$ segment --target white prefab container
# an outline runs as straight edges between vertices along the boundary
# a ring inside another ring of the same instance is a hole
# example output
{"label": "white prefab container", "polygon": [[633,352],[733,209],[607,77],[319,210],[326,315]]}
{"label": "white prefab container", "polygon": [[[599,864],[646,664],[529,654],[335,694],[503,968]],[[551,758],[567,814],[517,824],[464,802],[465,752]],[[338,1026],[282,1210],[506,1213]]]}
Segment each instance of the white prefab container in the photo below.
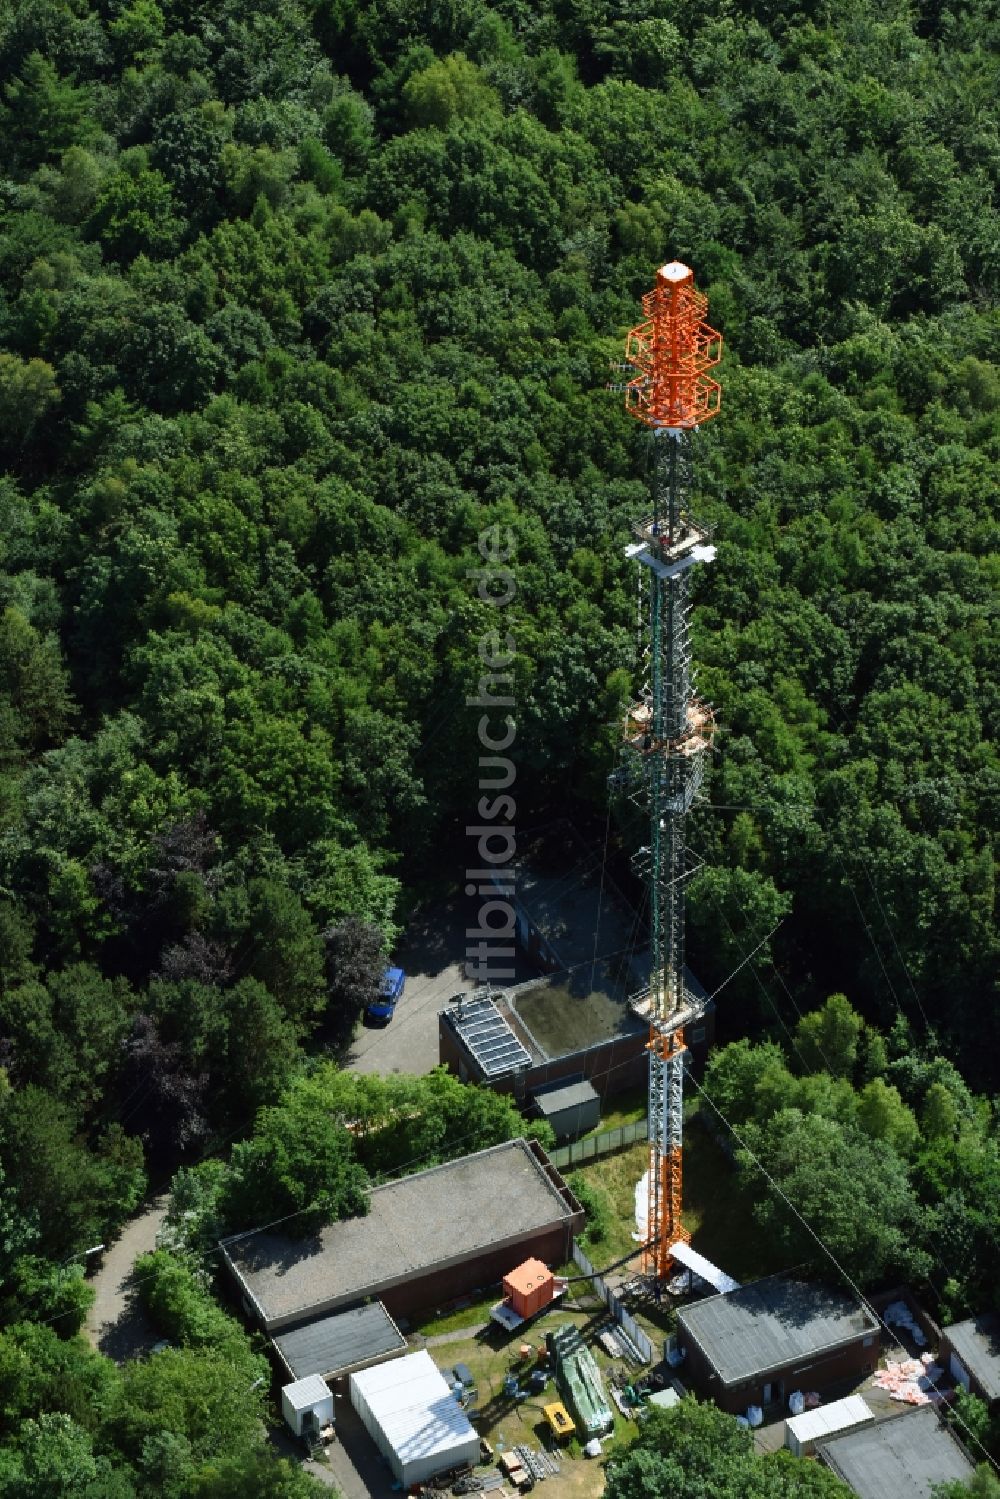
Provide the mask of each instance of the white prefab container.
{"label": "white prefab container", "polygon": [[317,1426],[321,1428],[334,1422],[334,1397],[323,1378],[317,1374],[283,1386],[281,1393],[282,1414],[296,1436],[301,1436],[306,1417],[309,1412],[314,1414]]}
{"label": "white prefab container", "polygon": [[872,1422],[875,1416],[861,1395],[853,1395],[785,1420],[785,1445],[795,1456],[803,1457],[812,1455],[818,1442],[835,1435],[842,1435]]}
{"label": "white prefab container", "polygon": [[405,1490],[465,1462],[475,1465],[479,1456],[479,1437],[459,1406],[449,1386],[425,1350],[349,1375],[350,1400],[377,1447],[387,1460],[395,1477]]}

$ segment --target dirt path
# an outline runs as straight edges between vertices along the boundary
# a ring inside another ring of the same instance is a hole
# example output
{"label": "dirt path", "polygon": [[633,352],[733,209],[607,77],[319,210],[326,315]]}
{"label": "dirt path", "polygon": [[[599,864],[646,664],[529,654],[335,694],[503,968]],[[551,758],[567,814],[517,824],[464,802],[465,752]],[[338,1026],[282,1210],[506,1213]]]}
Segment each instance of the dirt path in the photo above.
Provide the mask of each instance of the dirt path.
{"label": "dirt path", "polygon": [[145,1212],[128,1223],[119,1238],[105,1253],[101,1265],[91,1281],[97,1296],[86,1321],[84,1332],[91,1344],[120,1363],[136,1356],[156,1341],[156,1335],[140,1306],[131,1280],[135,1260],[156,1247],[156,1237],[165,1216],[167,1199],[165,1194],[153,1200]]}
{"label": "dirt path", "polygon": [[477,1336],[489,1326],[489,1322],[480,1322],[458,1329],[425,1337],[421,1346],[426,1347],[442,1346],[451,1343],[466,1340],[471,1337]]}

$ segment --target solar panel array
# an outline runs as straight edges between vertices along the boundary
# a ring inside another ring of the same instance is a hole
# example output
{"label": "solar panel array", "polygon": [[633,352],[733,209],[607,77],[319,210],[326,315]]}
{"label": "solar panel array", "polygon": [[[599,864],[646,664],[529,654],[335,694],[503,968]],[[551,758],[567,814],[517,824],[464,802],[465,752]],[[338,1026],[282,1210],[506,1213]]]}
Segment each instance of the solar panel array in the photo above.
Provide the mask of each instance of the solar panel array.
{"label": "solar panel array", "polygon": [[531,1055],[518,1038],[491,998],[483,995],[465,999],[448,1014],[456,1032],[487,1078],[498,1077],[531,1065]]}

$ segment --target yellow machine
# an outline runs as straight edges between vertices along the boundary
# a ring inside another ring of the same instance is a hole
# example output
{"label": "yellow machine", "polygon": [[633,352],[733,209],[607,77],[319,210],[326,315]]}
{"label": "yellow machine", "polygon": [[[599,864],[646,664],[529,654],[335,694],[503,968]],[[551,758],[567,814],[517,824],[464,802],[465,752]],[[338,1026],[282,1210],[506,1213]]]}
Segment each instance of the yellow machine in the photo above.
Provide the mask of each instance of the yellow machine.
{"label": "yellow machine", "polygon": [[564,1405],[560,1402],[554,1402],[543,1407],[543,1413],[557,1439],[562,1439],[572,1435],[575,1430],[574,1423]]}

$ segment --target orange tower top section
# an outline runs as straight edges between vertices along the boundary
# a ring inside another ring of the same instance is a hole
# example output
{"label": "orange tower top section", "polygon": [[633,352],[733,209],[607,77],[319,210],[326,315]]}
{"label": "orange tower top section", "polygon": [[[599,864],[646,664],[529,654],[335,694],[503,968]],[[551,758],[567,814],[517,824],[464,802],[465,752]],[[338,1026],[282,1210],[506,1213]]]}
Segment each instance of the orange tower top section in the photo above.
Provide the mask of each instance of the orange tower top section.
{"label": "orange tower top section", "polygon": [[625,410],[650,427],[680,430],[693,428],[710,419],[720,410],[721,386],[705,372],[720,362],[723,338],[704,321],[708,299],[696,290],[692,270],[676,260],[659,268],[654,289],[642,298],[647,320],[629,332],[626,345],[626,361],[637,373],[626,386]]}

